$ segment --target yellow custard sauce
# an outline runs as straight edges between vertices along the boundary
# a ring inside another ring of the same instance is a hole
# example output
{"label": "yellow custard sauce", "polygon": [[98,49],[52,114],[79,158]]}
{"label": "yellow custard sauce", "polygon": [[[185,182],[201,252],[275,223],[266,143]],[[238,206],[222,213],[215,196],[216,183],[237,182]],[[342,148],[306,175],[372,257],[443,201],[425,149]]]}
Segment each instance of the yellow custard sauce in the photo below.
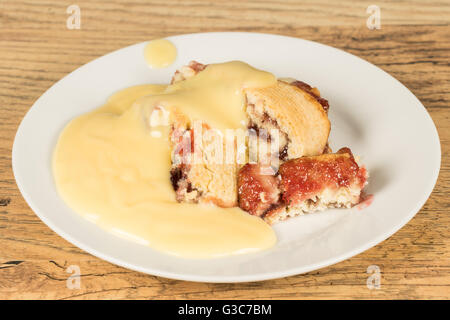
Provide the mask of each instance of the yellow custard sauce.
{"label": "yellow custard sauce", "polygon": [[154,107],[163,107],[171,112],[175,109],[180,110],[192,119],[201,119],[219,128],[234,128],[242,126],[241,122],[245,117],[243,88],[272,85],[276,80],[272,74],[257,70],[244,63],[235,61],[221,64],[212,64],[196,76],[173,85],[142,85],[125,89],[111,96],[104,106],[74,119],[65,127],[58,140],[53,157],[53,171],[57,188],[64,201],[76,212],[109,231],[167,253],[189,258],[208,258],[263,250],[272,247],[277,239],[271,227],[258,217],[252,216],[238,208],[220,208],[212,205],[177,203],[170,180],[171,158],[169,136],[171,126],[166,124],[150,125],[149,116]]}
{"label": "yellow custard sauce", "polygon": [[245,96],[243,92],[244,88],[265,87],[274,85],[277,81],[274,75],[268,72],[258,70],[245,63],[238,61],[210,65],[205,69],[192,78],[169,85],[163,93],[154,95],[149,95],[139,100],[143,108],[148,108],[147,113],[151,112],[155,106],[160,106],[170,111],[178,111],[188,116],[192,120],[200,120],[219,130],[245,128],[247,124],[247,118],[245,110]]}
{"label": "yellow custard sauce", "polygon": [[162,68],[167,67],[172,64],[175,60],[177,55],[177,51],[175,46],[169,40],[163,39],[158,39],[149,42],[146,46],[144,50],[144,56],[145,60],[150,67],[155,68]]}

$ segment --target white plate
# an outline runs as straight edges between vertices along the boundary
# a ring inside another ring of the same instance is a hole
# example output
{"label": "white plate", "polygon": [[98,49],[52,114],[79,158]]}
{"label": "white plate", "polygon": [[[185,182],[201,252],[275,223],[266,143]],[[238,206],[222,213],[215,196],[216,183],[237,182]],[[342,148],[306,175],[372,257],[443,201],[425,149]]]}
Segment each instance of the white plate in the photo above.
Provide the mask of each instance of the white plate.
{"label": "white plate", "polygon": [[[322,44],[284,36],[248,33],[205,33],[169,37],[178,49],[178,58],[170,68],[155,70],[149,69],[142,58],[145,42],[124,48],[97,59],[79,68],[58,82],[40,97],[25,116],[18,130],[13,147],[13,169],[17,183],[25,199],[41,220],[62,237],[91,254],[121,266],[150,274],[177,279],[212,282],[230,282],[253,281],[276,278],[307,272],[336,263],[364,251],[386,239],[408,222],[420,209],[432,191],[438,175],[440,164],[440,144],[436,129],[428,113],[416,97],[398,81],[377,67],[355,56]],[[57,195],[52,177],[50,159],[57,137],[69,120],[103,104],[110,95],[119,89],[143,83],[167,83],[177,68],[193,59],[206,63],[241,60],[261,69],[273,72],[276,76],[297,78],[319,88],[323,96],[329,100],[332,126],[330,141],[334,151],[343,146],[350,146],[366,165],[370,173],[368,192],[375,195],[373,204],[365,209],[331,210],[292,219],[274,226],[279,240],[275,248],[259,253],[208,260],[187,260],[163,254],[148,247],[125,240],[105,231],[71,211]]]}

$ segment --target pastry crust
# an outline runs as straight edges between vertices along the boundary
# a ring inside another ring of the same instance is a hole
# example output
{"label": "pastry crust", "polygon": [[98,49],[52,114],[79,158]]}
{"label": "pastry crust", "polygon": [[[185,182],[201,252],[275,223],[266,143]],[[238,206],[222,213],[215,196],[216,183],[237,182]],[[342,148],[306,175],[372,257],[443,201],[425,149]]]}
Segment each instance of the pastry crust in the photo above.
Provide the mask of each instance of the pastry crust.
{"label": "pastry crust", "polygon": [[290,159],[305,156],[310,156],[319,155],[323,153],[326,147],[331,126],[326,112],[322,106],[312,95],[301,89],[295,86],[279,80],[276,85],[267,88],[247,89],[246,91],[248,103],[257,106],[255,107],[264,109],[253,112],[260,115],[266,113],[271,119],[275,119],[281,131],[285,133],[289,139],[287,147],[287,158]]}

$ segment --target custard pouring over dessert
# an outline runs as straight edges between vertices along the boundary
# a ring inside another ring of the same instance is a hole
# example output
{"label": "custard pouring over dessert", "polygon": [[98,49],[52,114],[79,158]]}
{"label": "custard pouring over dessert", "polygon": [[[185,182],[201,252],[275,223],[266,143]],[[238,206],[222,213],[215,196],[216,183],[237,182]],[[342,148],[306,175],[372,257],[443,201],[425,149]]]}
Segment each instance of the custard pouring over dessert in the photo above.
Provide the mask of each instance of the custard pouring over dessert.
{"label": "custard pouring over dessert", "polygon": [[278,80],[271,73],[259,70],[239,61],[223,63],[204,65],[194,61],[176,71],[170,85],[142,85],[129,88],[112,95],[104,106],[74,119],[65,127],[58,140],[53,157],[53,171],[57,188],[64,201],[76,212],[112,232],[164,252],[188,258],[209,258],[268,249],[276,243],[276,235],[269,225],[287,218],[327,208],[351,207],[362,201],[361,192],[367,181],[367,171],[358,165],[349,148],[343,148],[333,154],[328,145],[330,126],[327,114],[329,106],[318,90],[300,81]]}

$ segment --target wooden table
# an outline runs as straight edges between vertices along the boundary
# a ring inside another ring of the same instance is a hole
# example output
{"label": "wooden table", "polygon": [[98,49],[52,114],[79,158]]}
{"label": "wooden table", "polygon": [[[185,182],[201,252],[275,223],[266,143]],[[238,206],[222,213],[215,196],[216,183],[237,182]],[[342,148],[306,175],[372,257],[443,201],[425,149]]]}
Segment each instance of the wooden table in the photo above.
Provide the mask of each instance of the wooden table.
{"label": "wooden table", "polygon": [[[449,52],[450,30],[449,26],[450,8],[448,1],[353,1],[242,1],[238,0],[216,1],[156,1],[152,3],[140,0],[126,1],[42,1],[0,0],[0,298],[15,299],[208,299],[212,298],[291,299],[336,298],[342,299],[367,298],[450,298],[450,251],[449,228],[450,189]],[[42,223],[27,205],[17,188],[11,168],[11,150],[14,136],[21,119],[36,99],[59,79],[89,61],[112,51],[138,42],[172,35],[208,31],[246,31],[282,34],[316,41],[336,47],[357,55],[384,69],[403,83],[422,101],[435,122],[441,139],[442,161],[440,176],[431,197],[414,219],[388,240],[353,258],[329,267],[302,275],[264,282],[233,284],[208,284],[171,280],[127,270],[96,258],[65,241]],[[81,8],[81,30],[71,30],[66,27],[67,7],[74,2]],[[370,14],[366,13],[367,6],[373,3],[381,8],[381,29],[369,30],[365,22]],[[82,274],[80,289],[67,289],[66,282],[69,275],[66,271],[69,265],[79,265]],[[367,267],[375,264],[381,269],[381,288],[372,290],[367,287]]]}

